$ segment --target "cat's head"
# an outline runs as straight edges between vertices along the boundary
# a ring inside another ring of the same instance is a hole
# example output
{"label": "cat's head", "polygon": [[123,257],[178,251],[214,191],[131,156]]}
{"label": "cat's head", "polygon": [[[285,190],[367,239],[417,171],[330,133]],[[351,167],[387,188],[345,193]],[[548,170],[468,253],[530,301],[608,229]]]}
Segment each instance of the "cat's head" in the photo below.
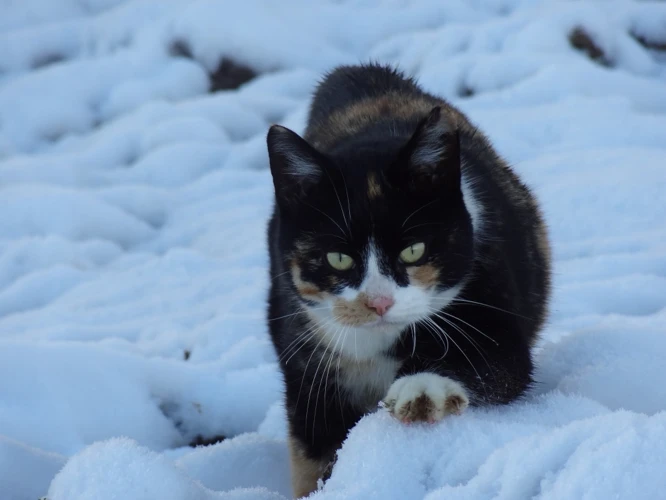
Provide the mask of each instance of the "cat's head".
{"label": "cat's head", "polygon": [[427,320],[454,299],[470,271],[473,259],[474,221],[479,207],[472,206],[462,183],[459,135],[446,121],[438,106],[416,126],[411,137],[400,142],[394,138],[366,140],[360,137],[326,154],[319,152],[295,133],[281,126],[274,125],[268,133],[268,147],[279,221],[279,247],[295,290],[311,318],[316,322],[312,332],[322,334],[331,348],[363,359],[388,348],[409,325]]}

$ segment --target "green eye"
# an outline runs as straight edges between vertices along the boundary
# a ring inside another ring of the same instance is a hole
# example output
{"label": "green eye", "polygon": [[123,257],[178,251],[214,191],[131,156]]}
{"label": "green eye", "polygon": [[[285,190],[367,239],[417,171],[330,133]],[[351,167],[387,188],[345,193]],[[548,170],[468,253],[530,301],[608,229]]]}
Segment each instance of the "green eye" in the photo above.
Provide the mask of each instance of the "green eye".
{"label": "green eye", "polygon": [[326,256],[328,263],[335,269],[341,271],[345,271],[350,269],[354,265],[354,260],[348,255],[338,252],[329,252]]}
{"label": "green eye", "polygon": [[402,250],[399,257],[404,263],[408,264],[412,264],[416,262],[424,256],[425,250],[425,244],[421,242],[412,245]]}

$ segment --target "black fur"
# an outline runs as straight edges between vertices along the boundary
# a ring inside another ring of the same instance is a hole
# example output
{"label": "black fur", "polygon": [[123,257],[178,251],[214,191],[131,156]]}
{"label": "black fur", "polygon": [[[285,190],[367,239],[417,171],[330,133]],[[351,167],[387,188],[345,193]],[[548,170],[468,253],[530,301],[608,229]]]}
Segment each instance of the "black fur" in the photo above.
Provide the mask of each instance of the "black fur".
{"label": "black fur", "polygon": [[[352,402],[333,376],[335,365],[325,377],[320,359],[326,344],[313,334],[297,337],[312,325],[303,308],[317,303],[299,293],[291,269],[296,261],[301,279],[323,293],[337,294],[345,286],[359,287],[364,275],[363,251],[371,236],[386,255],[397,255],[404,247],[420,240],[427,243],[427,253],[418,265],[428,264],[439,271],[437,287],[444,290],[466,280],[460,299],[471,302],[455,302],[443,309],[454,326],[433,315],[432,320],[445,329],[450,339],[448,346],[424,324],[417,324],[415,337],[407,327],[394,345],[379,355],[399,361],[398,377],[428,370],[460,381],[471,394],[471,405],[504,404],[519,398],[532,383],[532,362],[530,349],[545,318],[549,289],[549,256],[544,227],[534,197],[493,150],[488,140],[460,113],[443,100],[421,91],[414,81],[388,67],[372,65],[337,68],[323,80],[316,91],[304,140],[277,125],[269,132],[268,143],[277,199],[268,230],[271,284],[268,313],[270,331],[284,377],[290,434],[314,461],[331,461],[349,430],[383,395],[365,405]],[[437,140],[445,144],[446,153],[432,169],[409,163],[421,130],[439,120],[446,124]],[[464,202],[460,182],[460,174],[473,184],[474,196],[484,208],[482,229],[476,234]],[[325,252],[338,251],[354,257],[358,264],[343,274],[326,266]],[[382,271],[402,287],[409,282],[408,267],[394,258],[381,263]],[[385,99],[403,102],[408,109],[398,116],[380,102]],[[368,175],[373,172],[382,196],[368,197]],[[360,122],[350,109],[361,105],[354,113],[376,115]],[[294,155],[305,161],[290,173]],[[350,224],[345,240],[338,237]]]}

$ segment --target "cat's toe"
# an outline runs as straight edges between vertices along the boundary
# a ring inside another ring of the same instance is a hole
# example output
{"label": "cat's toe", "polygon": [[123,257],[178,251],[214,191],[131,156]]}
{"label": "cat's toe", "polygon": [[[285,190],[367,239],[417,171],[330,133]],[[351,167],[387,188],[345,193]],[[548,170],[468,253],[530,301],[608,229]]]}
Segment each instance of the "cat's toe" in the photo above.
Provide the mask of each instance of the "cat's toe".
{"label": "cat's toe", "polygon": [[469,399],[467,393],[461,384],[449,378],[430,373],[420,373],[399,378],[391,385],[385,398],[384,402],[390,413],[404,423],[419,422],[434,423],[451,414],[461,414],[469,404]]}

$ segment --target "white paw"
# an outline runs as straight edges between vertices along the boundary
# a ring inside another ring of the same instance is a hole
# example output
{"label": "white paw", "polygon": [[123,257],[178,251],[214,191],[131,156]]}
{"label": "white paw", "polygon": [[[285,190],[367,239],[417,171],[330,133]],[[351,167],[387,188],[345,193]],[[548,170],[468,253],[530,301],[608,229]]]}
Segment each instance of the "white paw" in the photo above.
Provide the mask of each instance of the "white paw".
{"label": "white paw", "polygon": [[384,399],[384,403],[393,416],[406,423],[415,422],[427,422],[434,423],[451,414],[460,414],[467,408],[469,401],[467,393],[461,384],[449,378],[431,373],[421,373],[402,377],[394,381]]}

